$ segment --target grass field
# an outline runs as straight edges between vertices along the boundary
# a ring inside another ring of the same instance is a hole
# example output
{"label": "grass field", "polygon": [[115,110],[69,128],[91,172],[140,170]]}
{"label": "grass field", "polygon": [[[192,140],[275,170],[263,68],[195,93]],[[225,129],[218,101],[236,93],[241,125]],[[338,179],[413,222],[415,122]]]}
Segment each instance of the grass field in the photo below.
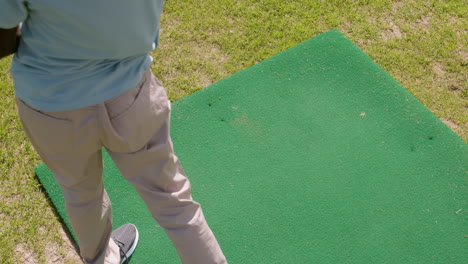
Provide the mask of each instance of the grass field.
{"label": "grass field", "polygon": [[[153,71],[166,86],[171,100],[175,101],[221,79],[281,52],[323,32],[337,28],[353,41],[414,95],[429,109],[462,138],[468,143],[468,6],[464,0],[427,1],[409,0],[404,1],[372,0],[339,1],[305,0],[286,1],[280,0],[240,0],[236,1],[220,0],[187,0],[181,1],[167,0],[162,23],[160,48],[154,53]],[[9,72],[11,58],[0,59],[0,196],[0,263],[79,263],[78,258],[34,175],[33,168],[41,162],[22,132],[15,108],[13,85]]]}

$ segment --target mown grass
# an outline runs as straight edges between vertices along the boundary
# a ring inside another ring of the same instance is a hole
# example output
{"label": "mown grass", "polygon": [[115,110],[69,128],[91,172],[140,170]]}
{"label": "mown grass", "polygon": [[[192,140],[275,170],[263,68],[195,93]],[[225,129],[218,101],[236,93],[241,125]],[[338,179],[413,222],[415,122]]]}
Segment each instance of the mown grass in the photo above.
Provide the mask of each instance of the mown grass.
{"label": "mown grass", "polygon": [[467,45],[468,7],[461,1],[390,1],[386,0],[332,1],[307,0],[285,1],[277,0],[209,1],[187,0],[182,3],[178,1],[167,1],[163,21],[161,49],[156,52],[154,71],[169,90],[169,94],[172,100],[176,100],[222,78],[226,77],[323,32],[337,28],[353,41],[466,141],[468,140],[468,109],[467,70],[468,56]]}
{"label": "mown grass", "polygon": [[[154,54],[153,70],[166,86],[171,100],[177,100],[214,82],[257,63],[325,31],[337,28],[353,41],[461,137],[468,142],[468,76],[467,72],[468,54],[468,6],[459,0],[400,1],[374,0],[339,1],[303,0],[288,1],[280,0],[187,0],[181,1],[167,0],[162,22],[161,41],[160,47]],[[0,184],[0,263],[75,263],[79,261],[62,232],[60,223],[53,212],[34,175],[33,167],[41,162],[24,135],[15,110],[13,84],[8,72],[11,58],[0,59]]]}

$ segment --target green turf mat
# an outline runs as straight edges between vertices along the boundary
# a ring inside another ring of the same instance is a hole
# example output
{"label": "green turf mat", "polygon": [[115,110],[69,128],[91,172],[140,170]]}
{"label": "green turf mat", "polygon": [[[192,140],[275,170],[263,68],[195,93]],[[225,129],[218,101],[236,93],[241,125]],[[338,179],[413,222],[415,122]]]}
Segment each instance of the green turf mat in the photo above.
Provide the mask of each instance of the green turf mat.
{"label": "green turf mat", "polygon": [[[468,146],[390,76],[341,33],[335,30],[320,35],[243,71],[218,82],[173,104],[172,135],[177,153],[192,183],[195,199],[202,203],[207,218],[218,238],[230,263],[239,264],[264,263],[467,263],[466,182],[468,172]],[[152,219],[141,200],[120,175],[106,154],[104,175],[106,187],[113,202],[114,225],[130,222],[136,223],[141,233],[141,242],[131,263],[179,263],[175,251],[163,232]],[[65,220],[60,192],[43,164],[36,169],[42,183]]]}

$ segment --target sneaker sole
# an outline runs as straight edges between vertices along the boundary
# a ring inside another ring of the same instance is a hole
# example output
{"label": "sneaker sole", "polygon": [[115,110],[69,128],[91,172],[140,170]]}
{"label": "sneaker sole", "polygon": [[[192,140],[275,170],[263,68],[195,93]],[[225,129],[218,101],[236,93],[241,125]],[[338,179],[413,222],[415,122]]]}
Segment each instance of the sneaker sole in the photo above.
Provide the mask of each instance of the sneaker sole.
{"label": "sneaker sole", "polygon": [[125,256],[127,257],[125,258],[121,261],[121,264],[122,264],[127,260],[128,260],[135,250],[138,243],[139,237],[139,233],[137,227],[133,225],[135,228],[136,234],[135,239],[131,247],[128,252],[127,252]]}

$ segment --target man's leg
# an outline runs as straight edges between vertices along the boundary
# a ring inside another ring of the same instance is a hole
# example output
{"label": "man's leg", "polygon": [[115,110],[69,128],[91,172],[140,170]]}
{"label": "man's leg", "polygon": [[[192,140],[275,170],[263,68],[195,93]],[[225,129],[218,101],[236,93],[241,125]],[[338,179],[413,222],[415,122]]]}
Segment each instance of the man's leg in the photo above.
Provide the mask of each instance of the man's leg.
{"label": "man's leg", "polygon": [[[106,254],[112,254],[116,249],[115,243],[108,247],[112,229],[111,216],[111,204],[103,186],[102,175],[102,164],[101,147],[99,143],[95,111],[92,107],[78,110],[62,112],[44,112],[33,109],[17,98],[17,103],[20,116],[24,129],[32,144],[46,165],[54,172],[55,178],[61,188],[65,199],[67,212],[74,231],[79,241],[80,253],[87,263],[103,263]],[[120,257],[116,256],[118,262]]]}
{"label": "man's leg", "polygon": [[[147,73],[143,86],[138,94],[134,104],[126,112],[120,113],[118,105],[107,106],[108,115],[112,116],[114,111],[118,113],[119,122],[113,122],[112,118],[107,122],[102,122],[112,125],[107,131],[116,131],[116,145],[120,145],[121,135],[128,135],[138,138],[144,141],[134,145],[132,151],[112,150],[112,145],[110,141],[108,152],[126,179],[134,185],[136,189],[147,205],[153,216],[164,229],[174,244],[183,263],[203,264],[226,263],[226,260],[217,241],[205,219],[200,205],[193,200],[191,194],[190,184],[182,169],[178,160],[174,153],[169,131],[170,123],[170,104],[164,89],[151,73]],[[142,133],[131,135],[135,131],[139,131],[149,124],[159,124],[155,127],[148,126],[153,135],[149,138],[141,137]],[[130,138],[129,142],[134,142]]]}
{"label": "man's leg", "polygon": [[[217,241],[207,223],[205,219],[200,205],[194,201],[191,196],[190,184],[181,167],[175,155],[171,154],[172,146],[166,132],[161,132],[156,135],[144,150],[134,153],[128,154],[109,152],[115,162],[128,181],[132,183],[147,205],[153,216],[164,229],[174,244],[183,263],[191,263],[195,264],[204,263],[227,263]],[[162,128],[167,131],[168,124]]]}

